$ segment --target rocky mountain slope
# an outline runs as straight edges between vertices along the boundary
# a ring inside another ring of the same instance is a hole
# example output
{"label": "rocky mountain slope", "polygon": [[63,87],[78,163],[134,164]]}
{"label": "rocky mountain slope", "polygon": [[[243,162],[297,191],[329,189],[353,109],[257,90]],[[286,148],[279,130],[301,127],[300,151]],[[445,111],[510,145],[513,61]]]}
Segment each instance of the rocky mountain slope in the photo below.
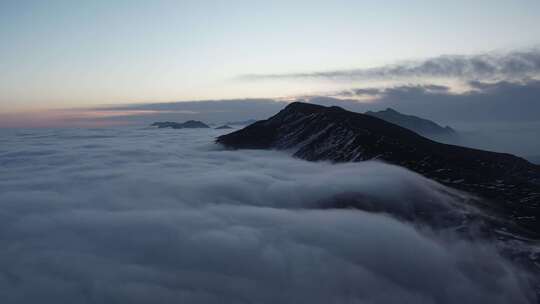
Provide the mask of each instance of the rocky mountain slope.
{"label": "rocky mountain slope", "polygon": [[472,193],[489,200],[489,209],[518,225],[536,237],[540,231],[540,166],[532,164],[521,158],[508,154],[490,152],[435,142],[407,129],[372,116],[347,111],[338,107],[327,107],[297,102],[291,104],[269,119],[257,122],[238,131],[218,137],[217,142],[231,148],[244,149],[270,149],[291,150],[294,156],[311,161],[327,160],[337,162],[363,161],[376,159],[404,167],[451,187]]}

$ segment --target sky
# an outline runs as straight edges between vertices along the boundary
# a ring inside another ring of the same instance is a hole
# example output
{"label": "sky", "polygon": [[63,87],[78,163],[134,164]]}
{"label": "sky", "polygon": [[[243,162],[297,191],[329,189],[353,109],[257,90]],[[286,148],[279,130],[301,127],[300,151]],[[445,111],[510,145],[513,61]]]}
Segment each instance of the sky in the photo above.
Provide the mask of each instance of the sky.
{"label": "sky", "polygon": [[[288,98],[305,94],[319,94],[350,86],[361,86],[373,79],[354,79],[331,81],[327,79],[294,77],[264,77],[264,75],[294,75],[338,70],[367,69],[447,55],[470,56],[481,54],[513,52],[537,47],[540,43],[540,1],[385,1],[383,6],[380,1],[101,1],[1,1],[0,5],[0,113],[5,115],[25,113],[106,105],[213,99],[254,98]],[[378,79],[384,85],[389,79]]]}

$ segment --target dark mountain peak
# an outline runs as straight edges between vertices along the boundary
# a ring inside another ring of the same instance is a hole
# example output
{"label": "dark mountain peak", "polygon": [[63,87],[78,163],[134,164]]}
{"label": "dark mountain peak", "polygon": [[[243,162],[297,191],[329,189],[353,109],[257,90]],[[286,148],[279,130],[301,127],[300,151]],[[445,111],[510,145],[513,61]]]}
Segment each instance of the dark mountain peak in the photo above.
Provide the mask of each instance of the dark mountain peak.
{"label": "dark mountain peak", "polygon": [[444,127],[430,120],[411,115],[403,114],[391,108],[387,108],[386,110],[376,112],[370,111],[366,112],[367,115],[373,116],[403,127],[412,130],[421,135],[437,140],[454,142],[457,138],[457,134],[453,129],[448,126]]}
{"label": "dark mountain peak", "polygon": [[200,121],[193,120],[189,120],[181,124],[185,127],[195,127],[208,128],[209,126],[204,123]]}
{"label": "dark mountain peak", "polygon": [[532,164],[521,158],[509,154],[490,152],[435,142],[407,129],[370,115],[346,111],[338,107],[327,107],[305,103],[296,102],[290,104],[277,114],[267,120],[259,121],[240,130],[218,137],[217,142],[231,148],[270,149],[284,149],[293,151],[294,156],[311,161],[326,160],[337,162],[352,162],[376,159],[404,167],[449,186],[474,193],[498,202],[498,209],[524,226],[540,231],[540,210],[538,204],[540,200],[540,167]]}
{"label": "dark mountain peak", "polygon": [[389,113],[399,114],[400,113],[392,108],[387,108],[384,110],[380,112],[384,112]]}
{"label": "dark mountain peak", "polygon": [[168,121],[166,122],[156,122],[151,125],[151,126],[155,126],[159,128],[171,128],[175,129],[190,128],[209,128],[209,126],[202,122],[193,120],[189,120],[183,123],[171,122]]}
{"label": "dark mountain peak", "polygon": [[288,113],[292,112],[305,113],[315,113],[319,112],[324,111],[326,112],[331,110],[334,111],[346,111],[342,108],[337,106],[327,107],[310,103],[302,102],[293,102],[289,104],[280,112]]}
{"label": "dark mountain peak", "polygon": [[232,129],[232,127],[228,125],[224,125],[220,126],[215,128],[216,129]]}

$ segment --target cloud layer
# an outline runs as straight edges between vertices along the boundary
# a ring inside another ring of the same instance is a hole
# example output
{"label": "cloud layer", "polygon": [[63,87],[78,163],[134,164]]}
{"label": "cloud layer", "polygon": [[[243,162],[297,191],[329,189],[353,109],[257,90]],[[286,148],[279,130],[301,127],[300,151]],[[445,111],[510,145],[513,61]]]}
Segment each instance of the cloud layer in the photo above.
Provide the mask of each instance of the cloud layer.
{"label": "cloud layer", "polygon": [[[441,230],[405,221],[406,215],[418,209],[444,210],[458,221],[463,212],[473,212],[462,206],[467,197],[402,169],[376,162],[339,165],[304,162],[275,151],[226,151],[211,143],[218,130],[190,131],[119,128],[92,130],[50,130],[4,131],[0,138],[0,166],[4,174],[0,175],[0,297],[4,303],[114,303],[237,303],[456,303],[529,303],[533,297],[525,272],[501,257],[493,246],[482,241],[466,240],[446,229]],[[328,203],[350,193],[381,203],[378,212],[329,208]]]}
{"label": "cloud layer", "polygon": [[[489,82],[471,81],[467,83],[471,90],[460,93],[452,92],[450,87],[433,84],[409,84],[383,88],[375,87],[352,88],[328,94],[339,98],[320,96],[307,97],[308,101],[328,105],[339,105],[354,111],[363,112],[370,110],[378,110],[391,107],[403,112],[446,123],[463,122],[535,122],[540,116],[540,102],[537,97],[540,93],[540,79],[514,82],[503,81],[497,82]],[[201,120],[208,123],[219,123],[252,119],[265,119],[273,115],[286,106],[287,102],[268,99],[248,99],[244,100],[226,100],[148,104],[106,108],[99,111],[112,114],[88,118],[87,122],[93,124],[108,122],[127,124],[149,124],[155,121],[183,121],[192,119]],[[123,113],[129,112],[135,115],[113,115],[118,112]],[[369,99],[369,102],[358,102],[357,98]],[[145,115],[136,115],[142,111]]]}
{"label": "cloud layer", "polygon": [[264,74],[254,74],[241,76],[240,79],[251,80],[280,79],[307,78],[318,78],[334,80],[389,80],[403,78],[456,78],[464,80],[509,80],[524,79],[540,75],[540,49],[531,49],[529,50],[495,54],[482,54],[466,56],[462,55],[449,55],[436,57],[428,59],[408,62],[366,69],[357,69],[326,71],[306,73]]}

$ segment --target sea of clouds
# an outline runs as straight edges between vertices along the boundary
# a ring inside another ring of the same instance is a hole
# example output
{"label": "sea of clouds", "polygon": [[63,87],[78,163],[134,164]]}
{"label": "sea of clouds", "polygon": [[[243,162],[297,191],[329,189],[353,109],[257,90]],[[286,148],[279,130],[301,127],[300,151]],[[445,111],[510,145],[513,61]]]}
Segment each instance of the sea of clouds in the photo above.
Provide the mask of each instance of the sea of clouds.
{"label": "sea of clouds", "polygon": [[[0,303],[528,303],[536,301],[527,272],[501,256],[490,242],[462,237],[447,227],[432,227],[414,217],[425,210],[458,220],[469,211],[464,205],[467,197],[401,168],[376,162],[345,164],[315,163],[299,160],[277,151],[229,151],[213,143],[215,137],[228,131],[208,130],[171,130],[140,128],[7,130],[0,131]],[[333,208],[352,198],[357,208]]]}

